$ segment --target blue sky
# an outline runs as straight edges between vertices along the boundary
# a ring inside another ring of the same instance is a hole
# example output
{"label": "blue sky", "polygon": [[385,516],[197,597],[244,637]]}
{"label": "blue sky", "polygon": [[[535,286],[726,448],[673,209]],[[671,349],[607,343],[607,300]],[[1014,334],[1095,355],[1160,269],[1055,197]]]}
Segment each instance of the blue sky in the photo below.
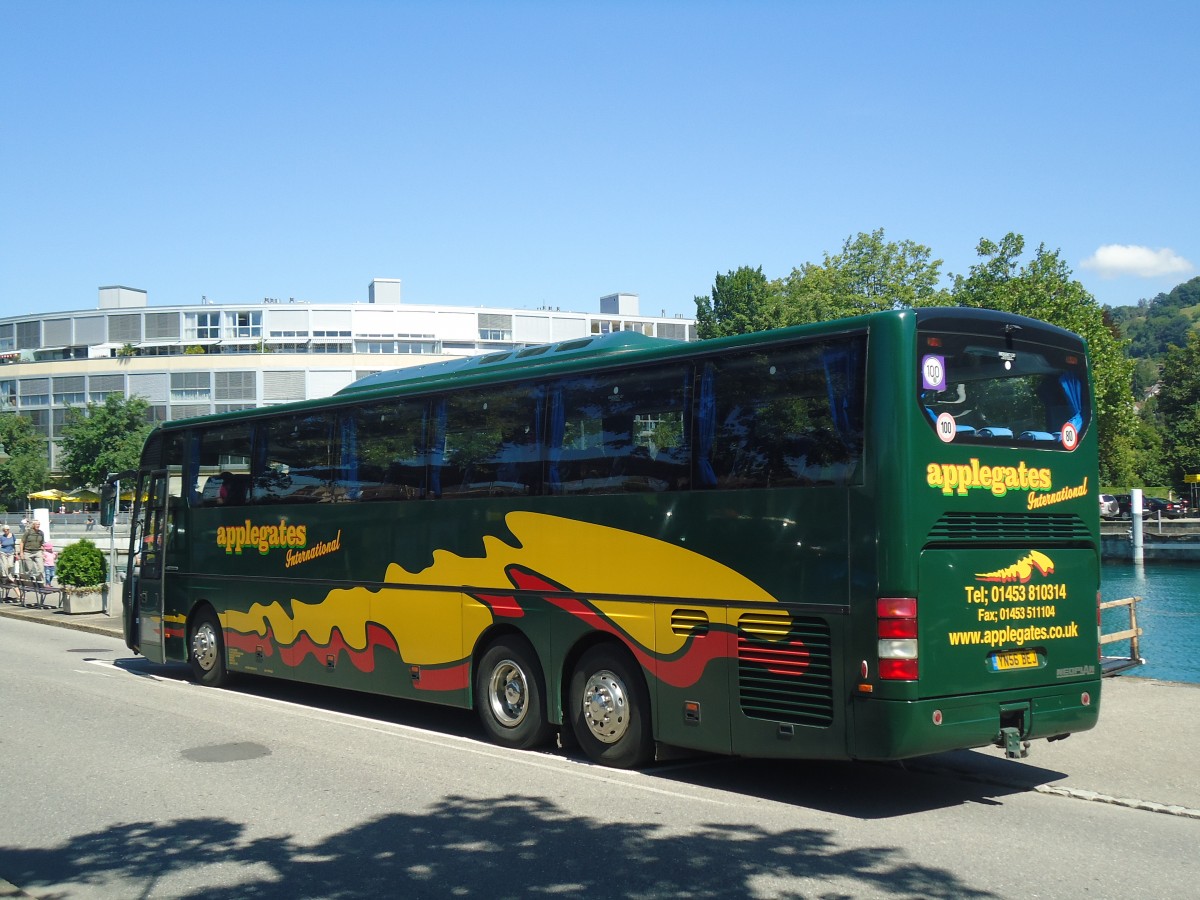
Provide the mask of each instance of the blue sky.
{"label": "blue sky", "polygon": [[0,1],[0,316],[95,307],[98,286],[118,284],[147,290],[152,304],[255,302],[265,297],[364,302],[373,277],[401,278],[404,302],[596,310],[601,294],[638,292],[643,313],[694,314],[693,295],[708,293],[716,273],[750,264],[777,278],[872,229],[929,246],[947,276],[969,270],[978,241],[1014,231],[1056,250],[1100,302],[1123,306],[1197,275],[1199,265],[1200,3],[739,2],[254,2]]}

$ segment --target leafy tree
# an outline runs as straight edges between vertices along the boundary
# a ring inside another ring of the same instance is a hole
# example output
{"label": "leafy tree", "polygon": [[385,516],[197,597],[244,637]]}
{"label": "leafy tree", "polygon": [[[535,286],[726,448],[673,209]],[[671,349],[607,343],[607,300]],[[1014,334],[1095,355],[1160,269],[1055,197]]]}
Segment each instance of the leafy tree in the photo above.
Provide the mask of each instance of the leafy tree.
{"label": "leafy tree", "polygon": [[702,339],[767,330],[784,324],[783,313],[777,286],[769,282],[763,274],[761,266],[755,269],[744,266],[725,275],[716,274],[710,297],[696,296],[698,336]]}
{"label": "leafy tree", "polygon": [[1165,456],[1172,468],[1172,481],[1178,487],[1182,485],[1184,474],[1200,474],[1200,333],[1192,332],[1183,347],[1172,347],[1164,361],[1158,400],[1158,411],[1164,425]]}
{"label": "leafy tree", "polygon": [[886,241],[882,227],[869,234],[862,232],[844,241],[841,252],[833,255],[826,253],[820,265],[809,263],[792,271],[781,285],[787,325],[823,321],[887,309],[947,303],[947,293],[938,287],[942,259],[932,259],[929,247],[907,240],[896,242]]}
{"label": "leafy tree", "polygon": [[99,485],[109,473],[136,467],[143,444],[152,427],[147,418],[148,402],[140,397],[126,398],[118,394],[109,394],[102,404],[88,403],[86,407],[68,409],[60,443],[61,450],[60,465],[73,483]]}
{"label": "leafy tree", "polygon": [[26,504],[28,494],[44,488],[48,480],[47,444],[34,429],[29,419],[14,413],[0,415],[0,441],[10,458],[6,463],[0,464],[0,496],[5,499],[10,508],[23,508]]}
{"label": "leafy tree", "polygon": [[1025,238],[1010,232],[998,243],[983,238],[976,249],[982,259],[964,276],[956,276],[950,297],[955,304],[993,309],[1031,316],[1078,333],[1088,341],[1092,363],[1099,432],[1101,481],[1107,484],[1130,484],[1136,480],[1134,444],[1135,417],[1131,390],[1133,365],[1111,321],[1092,295],[1077,281],[1057,251],[1051,252],[1040,244],[1029,263],[1020,264]]}

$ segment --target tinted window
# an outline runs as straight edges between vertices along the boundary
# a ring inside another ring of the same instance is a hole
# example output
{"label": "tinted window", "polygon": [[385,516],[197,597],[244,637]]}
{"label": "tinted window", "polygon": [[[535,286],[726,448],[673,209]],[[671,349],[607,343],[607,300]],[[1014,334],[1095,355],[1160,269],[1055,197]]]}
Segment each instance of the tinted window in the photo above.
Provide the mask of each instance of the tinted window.
{"label": "tinted window", "polygon": [[542,392],[537,386],[528,385],[466,392],[433,401],[435,436],[431,450],[431,471],[435,496],[447,498],[477,496],[526,495],[540,490],[539,430]]}
{"label": "tinted window", "polygon": [[863,440],[865,339],[855,338],[815,344],[774,348],[722,357],[706,362],[701,373],[698,421],[698,479],[705,487],[742,488],[851,483],[856,476]]}
{"label": "tinted window", "polygon": [[343,412],[339,420],[339,465],[335,473],[335,493],[338,498],[363,502],[390,500],[419,499],[425,495],[426,462],[425,439],[427,405],[422,401],[389,401],[370,404]]}
{"label": "tinted window", "polygon": [[1078,352],[1009,337],[924,332],[920,335],[919,378],[921,412],[927,423],[945,441],[1008,445],[1031,444],[1051,449],[1074,448],[1079,436],[1087,432],[1091,410],[1085,358]]}
{"label": "tinted window", "polygon": [[688,485],[690,468],[687,413],[692,369],[685,365],[566,379],[554,385],[550,392],[547,481],[551,492],[565,494],[586,494],[685,489]]}
{"label": "tinted window", "polygon": [[249,501],[250,487],[250,466],[252,446],[252,430],[250,425],[242,424],[209,427],[200,433],[193,477],[200,506],[243,505]]}
{"label": "tinted window", "polygon": [[330,417],[326,414],[300,414],[280,417],[259,423],[252,468],[252,502],[260,504],[327,502],[331,499],[329,484],[331,475],[330,460]]}

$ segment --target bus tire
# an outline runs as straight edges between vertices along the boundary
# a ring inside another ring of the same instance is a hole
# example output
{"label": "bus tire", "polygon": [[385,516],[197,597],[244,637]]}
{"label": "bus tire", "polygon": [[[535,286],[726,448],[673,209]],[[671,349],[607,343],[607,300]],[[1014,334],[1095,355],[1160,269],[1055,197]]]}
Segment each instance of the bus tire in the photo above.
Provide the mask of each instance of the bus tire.
{"label": "bus tire", "polygon": [[494,743],[515,749],[528,749],[548,743],[552,730],[546,718],[544,679],[533,647],[521,636],[509,635],[491,645],[483,655],[476,671],[475,698],[476,709],[485,730]]}
{"label": "bus tire", "polygon": [[624,649],[608,645],[599,645],[585,652],[572,676],[569,695],[571,725],[579,744],[593,761],[609,767],[631,769],[645,765],[654,758],[654,744],[650,716],[649,694],[640,668]]}
{"label": "bus tire", "polygon": [[227,681],[228,675],[225,663],[225,651],[222,632],[217,616],[211,608],[207,607],[198,612],[192,621],[188,638],[188,660],[193,678],[197,683],[211,687],[222,687]]}

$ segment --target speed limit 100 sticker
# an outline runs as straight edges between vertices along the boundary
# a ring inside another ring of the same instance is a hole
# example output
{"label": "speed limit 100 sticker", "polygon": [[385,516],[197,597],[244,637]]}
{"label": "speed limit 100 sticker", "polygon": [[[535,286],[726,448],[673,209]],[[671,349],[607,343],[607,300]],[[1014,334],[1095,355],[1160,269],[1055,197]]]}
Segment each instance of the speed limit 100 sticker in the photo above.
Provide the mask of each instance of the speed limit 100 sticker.
{"label": "speed limit 100 sticker", "polygon": [[1071,423],[1067,423],[1062,427],[1061,436],[1061,440],[1062,444],[1066,450],[1071,451],[1075,449],[1079,442],[1079,434],[1077,428]]}
{"label": "speed limit 100 sticker", "polygon": [[949,413],[942,412],[938,417],[935,424],[935,429],[939,438],[944,442],[948,443],[954,441],[957,431],[957,426],[954,417]]}

